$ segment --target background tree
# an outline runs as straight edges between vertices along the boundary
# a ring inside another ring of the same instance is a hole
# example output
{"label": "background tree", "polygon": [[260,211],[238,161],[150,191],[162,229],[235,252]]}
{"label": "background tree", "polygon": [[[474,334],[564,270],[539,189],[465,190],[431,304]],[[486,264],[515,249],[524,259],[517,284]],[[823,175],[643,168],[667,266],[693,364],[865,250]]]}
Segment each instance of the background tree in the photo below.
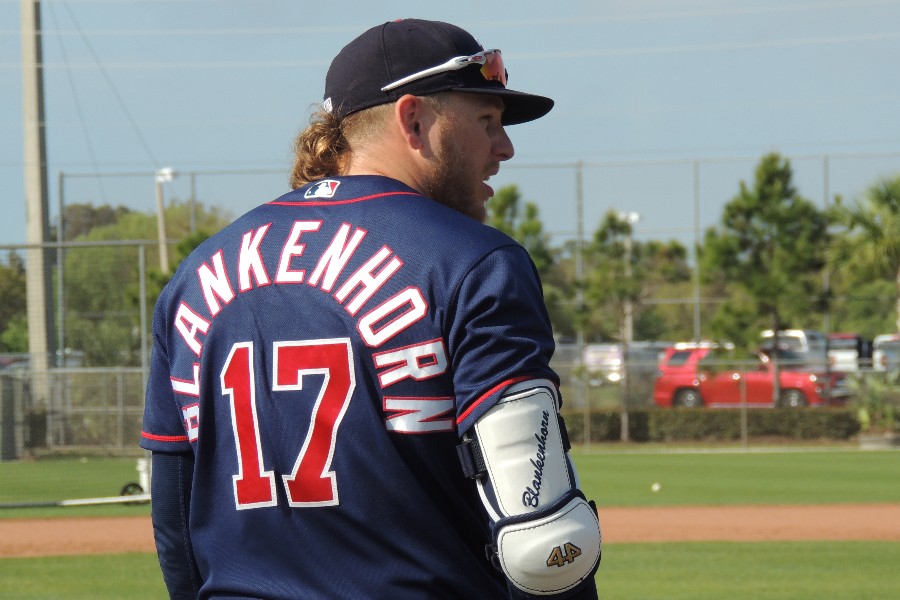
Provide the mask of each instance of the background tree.
{"label": "background tree", "polygon": [[[212,234],[204,230],[197,230],[181,240],[176,244],[174,253],[170,258],[170,263],[168,272],[163,272],[158,268],[148,268],[145,289],[146,297],[146,305],[149,313],[151,314],[158,298],[165,286],[174,274],[181,262],[197,247]],[[135,310],[139,310],[141,289],[138,281],[129,286],[126,292],[131,304]]]}
{"label": "background tree", "polygon": [[632,240],[633,226],[619,212],[610,210],[606,213],[588,249],[587,292],[589,311],[587,318],[589,340],[623,340],[625,336],[624,324],[629,303],[632,313],[632,339],[637,340],[654,340],[671,338],[674,330],[682,332],[676,337],[690,337],[690,320],[684,313],[689,307],[649,303],[651,299],[668,296],[674,292],[684,296],[691,277],[691,271],[687,261],[687,249],[677,241],[662,242],[653,240],[644,242]]}
{"label": "background tree", "polygon": [[[65,259],[65,346],[84,352],[86,366],[140,365],[139,251],[136,245],[115,247],[94,246],[67,249]],[[215,209],[174,201],[165,210],[168,235],[171,239],[185,240],[196,245],[196,236],[205,238],[207,233],[190,232],[190,211],[194,209],[197,231],[216,231],[227,223],[227,217]],[[77,241],[94,242],[129,240],[156,240],[156,214],[129,211],[120,214],[114,222],[93,227]],[[167,278],[151,266],[158,264],[158,250],[155,243],[146,245],[148,312],[152,311],[154,302]],[[180,250],[173,255],[177,261],[183,258],[184,252]]]}
{"label": "background tree", "polygon": [[556,335],[572,335],[571,282],[565,278],[565,270],[557,270],[558,263],[557,252],[551,248],[549,237],[544,230],[537,205],[532,202],[525,202],[523,207],[521,195],[517,186],[509,185],[499,189],[487,204],[488,215],[487,224],[505,233],[520,243],[528,252],[538,271],[542,283],[545,300]]}
{"label": "background tree", "polygon": [[[95,206],[90,203],[71,203],[64,206],[64,241],[71,241],[86,235],[94,228],[113,225],[126,215],[134,211],[126,207],[106,205]],[[51,233],[51,239],[56,241],[56,226]]]}
{"label": "background tree", "polygon": [[494,196],[489,199],[486,205],[487,213],[487,224],[512,237],[515,237],[516,224],[518,220],[519,204],[521,197],[517,185],[508,185],[497,190]]}
{"label": "background tree", "polygon": [[832,269],[844,295],[863,298],[862,308],[853,307],[847,311],[853,330],[871,336],[892,331],[900,331],[900,176],[884,179],[873,185],[852,206],[845,206],[839,197],[834,209],[834,219],[847,229],[836,241],[831,252]]}
{"label": "background tree", "polygon": [[818,326],[810,321],[821,312],[821,278],[828,242],[828,217],[812,203],[799,195],[792,183],[792,170],[789,162],[775,152],[763,157],[756,169],[752,187],[741,181],[739,192],[724,208],[720,226],[707,229],[700,255],[702,272],[706,281],[727,283],[728,301],[721,305],[711,324],[714,334],[745,348],[758,346],[760,330],[768,328],[779,330],[789,326]]}
{"label": "background tree", "polygon": [[693,338],[693,305],[678,303],[657,303],[653,301],[670,298],[687,298],[692,296],[692,270],[688,260],[688,249],[675,239],[668,242],[651,240],[634,244],[634,251],[643,277],[639,303],[636,309],[635,338],[641,340],[684,340]]}
{"label": "background tree", "polygon": [[0,264],[0,352],[27,352],[28,348],[27,341],[26,298],[26,276],[23,261],[16,253],[10,253],[6,265]]}
{"label": "background tree", "polygon": [[487,206],[488,213],[487,224],[505,233],[519,242],[529,253],[542,277],[546,274],[554,264],[554,252],[550,249],[549,238],[544,232],[537,205],[532,202],[526,202],[521,207],[521,195],[516,185],[509,185],[499,189],[495,195],[488,201]]}
{"label": "background tree", "polygon": [[554,267],[542,276],[545,299],[548,306],[557,339],[575,341],[579,325],[585,321],[586,309],[579,310],[576,300],[578,286],[583,288],[584,282],[579,282],[576,276],[576,241],[567,239],[560,248],[553,249],[555,260]]}
{"label": "background tree", "polygon": [[[750,347],[757,346],[762,328],[822,327],[822,274],[829,219],[844,226],[833,230],[833,251],[828,256],[834,300],[830,303],[832,330],[856,331],[870,337],[900,328],[900,215],[900,177],[877,182],[851,206],[838,201],[830,214],[822,214],[793,188],[790,164],[775,153],[761,158],[751,186],[740,181],[739,191],[724,208],[719,225],[708,230],[699,251],[704,299],[720,302],[703,304],[704,335]],[[578,323],[583,323],[587,341],[620,341],[625,299],[632,301],[634,340],[684,340],[693,338],[693,304],[657,300],[690,298],[694,294],[687,249],[677,242],[631,240],[630,277],[626,275],[626,243],[632,228],[612,211],[605,216],[584,252],[586,282],[575,281],[575,241],[567,240],[554,248],[534,203],[524,201],[515,185],[503,187],[488,204],[488,223],[512,236],[528,250],[540,274],[556,337],[575,339]],[[85,352],[85,363],[92,366],[139,364],[140,295],[137,247],[66,248],[64,270],[65,346]],[[79,241],[146,240],[146,288],[148,311],[170,276],[157,269],[156,214],[137,212],[121,206],[66,205],[66,239]],[[0,267],[0,353],[27,350],[24,268],[21,259],[12,253]],[[180,241],[172,253],[171,273],[188,252],[231,219],[215,209],[174,200],[165,208],[169,237]],[[577,315],[574,301],[579,284],[585,289],[586,309]]]}
{"label": "background tree", "polygon": [[643,275],[632,238],[633,227],[618,211],[610,210],[604,216],[587,251],[586,299],[590,307],[586,336],[593,340],[625,340],[626,307],[631,303],[632,308],[639,302]]}
{"label": "background tree", "polygon": [[[9,256],[7,266],[0,265],[0,352],[28,352],[25,272],[24,263],[18,255],[14,253]],[[72,203],[65,206],[64,212],[65,232],[64,241],[72,241],[87,234],[91,229],[113,224],[132,210],[122,206],[115,207],[106,205],[96,207],[89,203],[82,204]],[[55,269],[57,257],[56,253],[51,253],[48,266]],[[57,224],[51,228],[50,237],[51,242],[57,240]]]}

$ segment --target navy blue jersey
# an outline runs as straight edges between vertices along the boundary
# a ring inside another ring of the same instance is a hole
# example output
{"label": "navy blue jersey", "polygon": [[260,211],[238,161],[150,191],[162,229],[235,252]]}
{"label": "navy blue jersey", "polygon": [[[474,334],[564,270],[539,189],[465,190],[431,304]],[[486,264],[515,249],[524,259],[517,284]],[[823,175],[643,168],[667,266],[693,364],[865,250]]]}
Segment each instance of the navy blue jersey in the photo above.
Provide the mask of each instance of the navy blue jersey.
{"label": "navy blue jersey", "polygon": [[459,437],[512,384],[526,378],[558,379],[548,366],[554,344],[537,274],[527,252],[508,236],[430,200],[398,181],[373,175],[320,180],[254,209],[206,241],[183,262],[158,300],[153,319],[153,350],[141,446],[160,453],[194,452],[190,508],[190,538],[203,582],[201,598],[225,594],[270,598],[489,598],[506,596],[506,580],[485,559],[484,546],[489,540],[488,519],[473,482],[464,477],[455,450]]}

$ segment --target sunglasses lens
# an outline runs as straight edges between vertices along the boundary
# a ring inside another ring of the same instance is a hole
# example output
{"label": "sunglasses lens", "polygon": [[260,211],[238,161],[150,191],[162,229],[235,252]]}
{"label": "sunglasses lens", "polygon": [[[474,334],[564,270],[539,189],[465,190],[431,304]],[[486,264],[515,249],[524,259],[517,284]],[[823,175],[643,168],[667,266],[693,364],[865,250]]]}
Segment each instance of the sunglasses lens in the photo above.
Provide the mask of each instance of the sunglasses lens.
{"label": "sunglasses lens", "polygon": [[498,49],[485,54],[486,60],[481,69],[481,73],[486,80],[495,81],[499,81],[505,87],[507,84],[507,73],[503,61],[501,53]]}

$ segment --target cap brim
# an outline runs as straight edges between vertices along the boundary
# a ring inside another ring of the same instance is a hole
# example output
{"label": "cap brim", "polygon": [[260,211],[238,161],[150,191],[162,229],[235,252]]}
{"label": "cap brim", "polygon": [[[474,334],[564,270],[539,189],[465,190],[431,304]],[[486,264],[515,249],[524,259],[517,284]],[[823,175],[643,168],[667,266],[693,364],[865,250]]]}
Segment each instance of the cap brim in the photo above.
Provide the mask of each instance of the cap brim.
{"label": "cap brim", "polygon": [[547,97],[496,87],[460,87],[450,88],[459,92],[487,94],[497,96],[503,99],[505,107],[502,118],[502,125],[515,125],[535,120],[547,114],[554,107],[554,101]]}

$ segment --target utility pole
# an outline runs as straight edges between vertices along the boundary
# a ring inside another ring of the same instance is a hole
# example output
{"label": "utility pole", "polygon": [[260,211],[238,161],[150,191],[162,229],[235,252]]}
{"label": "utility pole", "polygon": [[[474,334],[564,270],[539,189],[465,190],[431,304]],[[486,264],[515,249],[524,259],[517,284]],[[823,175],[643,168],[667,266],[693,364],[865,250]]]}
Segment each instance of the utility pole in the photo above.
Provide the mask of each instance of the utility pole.
{"label": "utility pole", "polygon": [[693,160],[693,196],[694,204],[693,217],[694,247],[693,252],[694,260],[693,273],[692,277],[693,281],[694,297],[694,340],[698,342],[701,340],[701,315],[700,306],[701,302],[699,253],[700,241],[700,167],[699,160]]}
{"label": "utility pole", "polygon": [[[52,302],[52,281],[49,265],[49,255],[44,245],[49,238],[48,195],[43,87],[42,35],[39,0],[21,0],[22,73],[23,82],[24,178],[26,210],[27,261],[26,268],[28,340],[35,399],[38,404],[49,402],[49,358],[53,351],[53,316],[48,304]],[[52,435],[48,427],[47,437]]]}

